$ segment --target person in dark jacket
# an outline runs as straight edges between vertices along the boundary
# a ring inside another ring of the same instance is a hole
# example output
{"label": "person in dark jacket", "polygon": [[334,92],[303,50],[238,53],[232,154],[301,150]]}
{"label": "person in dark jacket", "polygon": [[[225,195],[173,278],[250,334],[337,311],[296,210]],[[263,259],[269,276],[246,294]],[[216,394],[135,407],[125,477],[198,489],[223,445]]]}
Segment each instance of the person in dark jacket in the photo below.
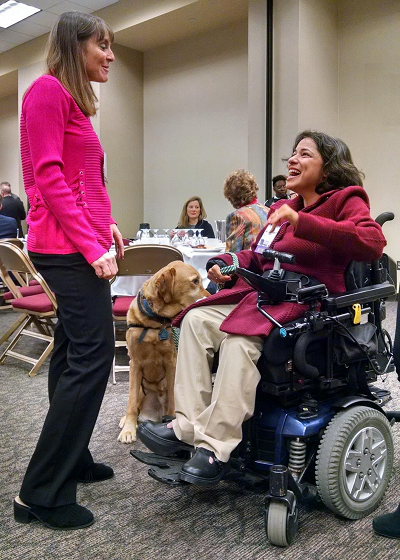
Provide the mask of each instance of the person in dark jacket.
{"label": "person in dark jacket", "polygon": [[0,239],[11,238],[17,238],[17,223],[15,219],[11,217],[0,215]]}
{"label": "person in dark jacket", "polygon": [[[196,449],[191,459],[181,467],[180,480],[201,485],[210,485],[218,483],[229,468],[229,457],[242,438],[242,423],[254,413],[256,391],[260,376],[257,365],[264,339],[275,326],[267,319],[263,320],[256,307],[257,292],[239,278],[233,287],[221,291],[190,306],[176,318],[173,324],[181,327],[175,382],[175,404],[176,418],[170,423],[143,422],[137,436],[153,451],[166,456],[182,449]],[[299,195],[271,209],[266,224],[249,250],[243,250],[236,254],[240,266],[259,274],[273,268],[273,263],[261,256],[266,247],[279,251],[291,253],[296,257],[296,264],[282,264],[284,269],[310,277],[325,285],[331,293],[345,292],[345,271],[350,261],[371,261],[380,258],[386,242],[379,225],[371,218],[368,198],[362,186],[362,175],[353,164],[349,149],[342,141],[318,132],[306,131],[298,135],[294,143],[293,154],[288,159],[288,187]],[[265,310],[281,324],[304,316],[305,307],[295,302],[284,302],[274,305],[265,305]],[[233,264],[235,254],[225,253],[208,262],[208,278],[215,283],[231,283],[232,277],[221,273],[221,267]],[[219,351],[219,362],[214,385],[211,381],[210,371],[216,351]]]}
{"label": "person in dark jacket", "polygon": [[16,220],[18,231],[18,236],[23,238],[23,234],[21,221],[26,219],[26,212],[22,201],[18,198],[13,197],[9,183],[3,182],[0,188],[1,199],[0,214],[4,216],[12,217]]}
{"label": "person in dark jacket", "polygon": [[287,184],[286,186],[287,177],[284,175],[277,175],[272,178],[272,185],[275,195],[265,201],[265,206],[269,207],[276,202],[282,200],[289,200],[291,197],[287,190]]}

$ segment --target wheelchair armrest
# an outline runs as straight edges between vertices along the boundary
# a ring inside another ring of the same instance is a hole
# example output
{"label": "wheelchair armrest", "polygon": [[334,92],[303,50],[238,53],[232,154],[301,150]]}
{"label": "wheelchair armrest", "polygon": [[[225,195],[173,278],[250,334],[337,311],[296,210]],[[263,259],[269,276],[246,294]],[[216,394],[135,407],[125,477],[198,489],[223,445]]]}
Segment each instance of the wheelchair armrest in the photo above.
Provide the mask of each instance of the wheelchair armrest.
{"label": "wheelchair armrest", "polygon": [[362,304],[372,302],[381,299],[392,297],[395,293],[395,287],[390,283],[389,282],[382,284],[378,284],[348,291],[341,294],[332,295],[322,301],[322,310],[326,310],[334,313],[338,309],[348,307],[356,303]]}

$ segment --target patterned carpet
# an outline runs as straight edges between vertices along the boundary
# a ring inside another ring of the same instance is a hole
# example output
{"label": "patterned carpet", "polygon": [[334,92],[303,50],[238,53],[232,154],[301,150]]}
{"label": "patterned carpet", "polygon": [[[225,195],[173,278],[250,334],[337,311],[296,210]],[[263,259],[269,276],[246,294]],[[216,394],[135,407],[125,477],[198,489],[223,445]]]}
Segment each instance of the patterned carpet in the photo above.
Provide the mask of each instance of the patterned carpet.
{"label": "patterned carpet", "polygon": [[[118,423],[125,410],[128,388],[127,374],[119,373],[117,385],[109,384],[92,440],[91,449],[95,458],[112,466],[116,476],[107,482],[79,486],[78,501],[95,512],[96,524],[84,530],[63,532],[50,531],[37,523],[25,525],[15,523],[12,514],[12,500],[17,495],[26,466],[39,434],[47,408],[46,366],[32,379],[27,376],[29,365],[10,359],[0,366],[0,412],[1,424],[0,447],[0,493],[1,499],[0,560],[67,560],[210,560],[318,559],[330,560],[337,559],[356,560],[400,558],[400,541],[387,539],[374,535],[371,526],[373,515],[358,521],[340,519],[314,498],[300,504],[300,527],[295,541],[289,548],[281,549],[269,544],[265,536],[263,513],[264,496],[233,483],[223,482],[210,490],[188,485],[182,488],[170,488],[155,481],[147,475],[147,468],[129,455],[130,447],[117,442]],[[376,514],[393,510],[400,499],[399,487],[400,483],[399,454],[396,449],[394,472],[390,488]],[[393,398],[387,408],[400,408],[400,388],[395,374],[382,385],[391,390]],[[396,304],[389,303],[386,328],[393,333]],[[16,317],[10,312],[2,311],[0,315],[0,333]],[[393,429],[396,447],[399,448],[400,428],[398,423]]]}

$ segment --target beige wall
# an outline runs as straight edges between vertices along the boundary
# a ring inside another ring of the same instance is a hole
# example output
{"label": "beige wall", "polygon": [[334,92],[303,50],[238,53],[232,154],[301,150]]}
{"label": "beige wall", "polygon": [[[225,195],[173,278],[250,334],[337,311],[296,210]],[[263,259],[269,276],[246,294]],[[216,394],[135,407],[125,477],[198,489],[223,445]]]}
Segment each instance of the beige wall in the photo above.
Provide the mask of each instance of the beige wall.
{"label": "beige wall", "polygon": [[298,131],[310,128],[321,130],[332,135],[337,134],[338,128],[338,45],[337,12],[336,2],[329,0],[300,0],[299,29],[300,33],[299,46],[299,103]]}
{"label": "beige wall", "polygon": [[286,164],[282,161],[282,157],[287,157],[292,148],[293,141],[298,132],[308,128],[325,131],[329,134],[337,134],[338,126],[338,75],[337,12],[336,2],[331,0],[275,0],[274,5],[274,73],[273,114],[274,118],[273,137],[273,174],[286,173]]}
{"label": "beige wall", "polygon": [[351,2],[339,1],[339,134],[350,146],[355,160],[366,176],[364,184],[370,198],[373,217],[384,211],[393,211],[397,218],[383,229],[388,242],[387,252],[395,261],[400,261],[400,247],[397,236],[399,231],[400,213],[399,181],[397,177],[397,169],[400,157],[400,2],[396,0],[355,0]]}
{"label": "beige wall", "polygon": [[144,219],[154,227],[174,227],[178,220],[184,201],[191,196],[198,195],[202,198],[210,221],[219,218],[225,218],[232,208],[222,195],[222,186],[225,178],[231,171],[248,165],[248,98],[247,21],[218,31],[212,32],[144,53]]}
{"label": "beige wall", "polygon": [[113,215],[118,224],[123,236],[130,237],[134,236],[142,219],[143,211],[143,53],[115,44],[113,48],[115,55],[115,60],[112,65],[108,83],[100,85],[100,109],[98,117],[100,121],[100,137],[103,148],[107,155],[107,169],[108,183],[107,187],[111,198]]}
{"label": "beige wall", "polygon": [[18,96],[16,94],[2,98],[0,102],[0,181],[8,181],[11,185],[14,193],[19,194],[21,188],[23,190],[19,180],[19,157],[18,116]]}

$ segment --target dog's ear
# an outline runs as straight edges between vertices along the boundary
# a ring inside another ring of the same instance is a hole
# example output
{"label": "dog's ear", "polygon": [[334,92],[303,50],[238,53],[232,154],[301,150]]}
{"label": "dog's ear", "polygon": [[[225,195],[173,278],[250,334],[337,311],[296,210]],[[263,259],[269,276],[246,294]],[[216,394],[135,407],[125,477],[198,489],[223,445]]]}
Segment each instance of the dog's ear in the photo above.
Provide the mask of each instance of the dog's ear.
{"label": "dog's ear", "polygon": [[165,303],[169,303],[172,301],[173,293],[173,289],[175,280],[176,272],[175,268],[171,267],[173,268],[169,268],[160,274],[156,281],[156,284],[158,291],[159,296],[163,299]]}

